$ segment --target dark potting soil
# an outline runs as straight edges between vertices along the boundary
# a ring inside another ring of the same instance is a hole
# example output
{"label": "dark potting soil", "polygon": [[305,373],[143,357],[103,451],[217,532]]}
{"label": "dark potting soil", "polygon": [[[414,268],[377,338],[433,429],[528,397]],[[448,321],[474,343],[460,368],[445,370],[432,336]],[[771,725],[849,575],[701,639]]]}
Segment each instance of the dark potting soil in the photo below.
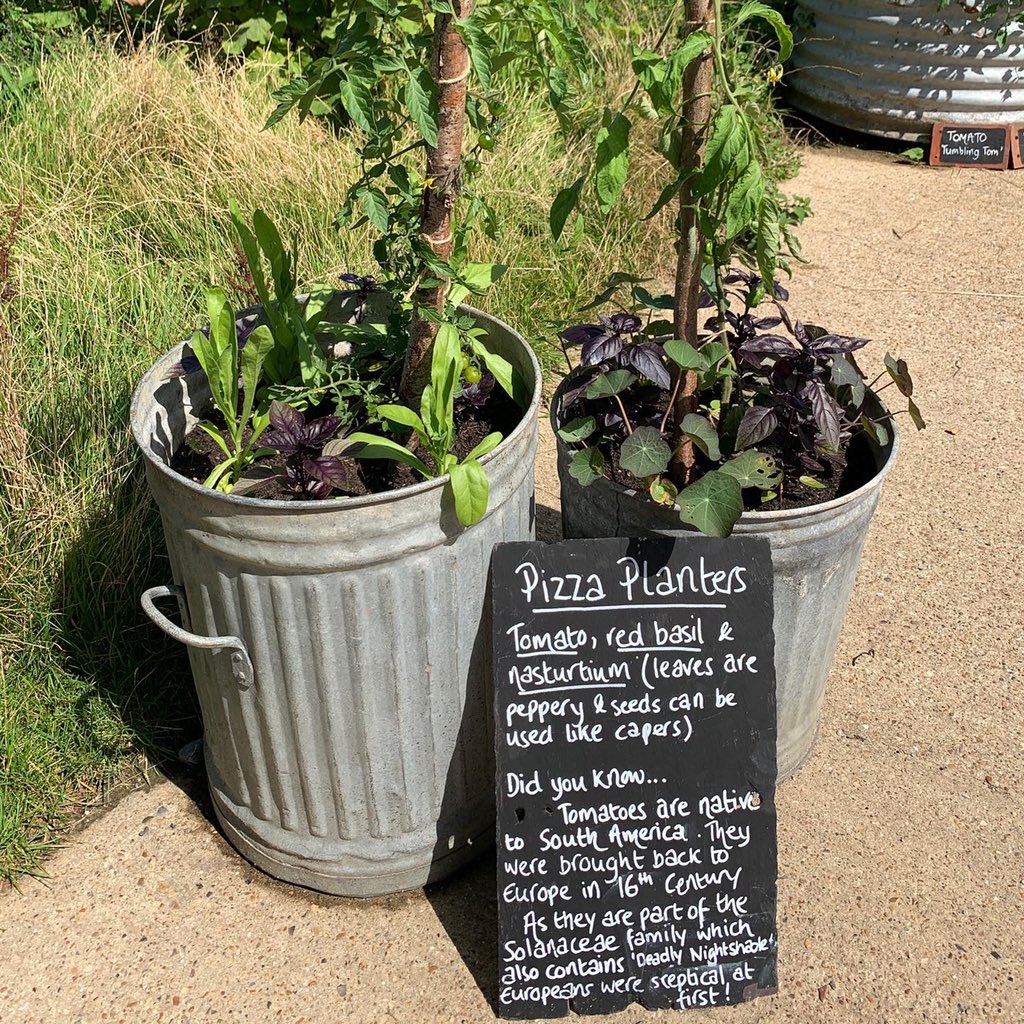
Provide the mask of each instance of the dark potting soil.
{"label": "dark potting soil", "polygon": [[[461,460],[488,435],[496,431],[507,437],[523,418],[523,411],[501,388],[495,387],[484,405],[478,408],[457,400],[455,411],[456,436],[454,452]],[[369,460],[349,459],[354,484],[350,492],[333,491],[331,498],[389,492],[422,482],[420,476],[408,465],[390,460]],[[224,460],[225,456],[214,440],[202,429],[194,427],[171,460],[170,469],[199,484],[205,481],[215,466]],[[300,500],[276,479],[272,478],[245,492],[245,496],[270,500]],[[414,434],[405,440],[412,452],[434,470],[433,460],[423,449]],[[276,471],[283,469],[283,457],[267,456],[256,463]],[[329,404],[306,413],[307,420],[333,412]],[[218,428],[224,428],[223,418],[216,412],[211,412],[206,420]]]}

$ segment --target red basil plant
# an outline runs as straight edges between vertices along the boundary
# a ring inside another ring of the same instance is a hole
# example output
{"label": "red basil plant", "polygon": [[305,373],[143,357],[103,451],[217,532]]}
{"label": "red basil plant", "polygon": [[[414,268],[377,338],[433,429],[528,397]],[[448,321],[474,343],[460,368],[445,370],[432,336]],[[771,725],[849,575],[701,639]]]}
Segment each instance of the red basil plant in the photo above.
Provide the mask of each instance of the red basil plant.
{"label": "red basil plant", "polygon": [[[805,215],[803,202],[788,200],[779,190],[750,83],[735,79],[756,69],[728,72],[723,38],[751,19],[766,23],[777,39],[779,62],[788,59],[793,38],[780,13],[758,0],[746,1],[724,24],[722,0],[686,0],[684,20],[669,23],[653,48],[633,47],[634,88],[618,112],[608,108],[596,139],[593,178],[598,207],[605,213],[618,201],[628,179],[631,114],[635,107],[662,120],[657,149],[669,164],[670,176],[648,217],[676,202],[675,229],[678,256],[674,294],[653,295],[640,278],[617,272],[588,308],[612,307],[593,321],[562,330],[563,349],[579,346],[579,365],[560,389],[559,436],[577,449],[569,471],[584,486],[604,475],[647,491],[654,501],[677,508],[682,521],[714,536],[727,536],[744,509],[812,504],[851,485],[846,470],[862,444],[888,445],[892,414],[877,401],[853,354],[868,342],[799,321],[787,311],[788,293],[776,280],[778,270],[789,271],[788,258],[802,259],[792,229]],[[884,376],[907,398],[907,412],[918,429],[924,428],[906,363],[886,355]],[[561,192],[552,209],[552,228],[557,237],[580,198],[584,178]],[[702,326],[698,322],[701,308],[713,312]]]}

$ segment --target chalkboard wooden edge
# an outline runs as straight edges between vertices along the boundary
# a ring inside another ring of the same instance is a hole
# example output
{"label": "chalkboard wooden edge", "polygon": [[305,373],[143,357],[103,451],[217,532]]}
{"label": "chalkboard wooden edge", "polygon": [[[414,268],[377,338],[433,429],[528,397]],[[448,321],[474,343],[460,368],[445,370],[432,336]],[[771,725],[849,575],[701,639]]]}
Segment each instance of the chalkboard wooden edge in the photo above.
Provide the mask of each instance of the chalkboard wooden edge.
{"label": "chalkboard wooden edge", "polygon": [[1011,156],[1012,166],[1016,169],[1024,168],[1024,134],[1024,125],[1019,125],[1015,124],[1010,127],[1011,143]]}
{"label": "chalkboard wooden edge", "polygon": [[[1011,152],[1016,136],[1016,132],[1011,131],[1009,126],[996,124],[960,124],[945,122],[938,122],[933,124],[928,162],[930,166],[959,167],[1004,170],[1010,166]],[[942,132],[948,128],[974,129],[1000,131],[1004,134],[1003,158],[1000,162],[984,163],[963,163],[941,161],[941,142]]]}

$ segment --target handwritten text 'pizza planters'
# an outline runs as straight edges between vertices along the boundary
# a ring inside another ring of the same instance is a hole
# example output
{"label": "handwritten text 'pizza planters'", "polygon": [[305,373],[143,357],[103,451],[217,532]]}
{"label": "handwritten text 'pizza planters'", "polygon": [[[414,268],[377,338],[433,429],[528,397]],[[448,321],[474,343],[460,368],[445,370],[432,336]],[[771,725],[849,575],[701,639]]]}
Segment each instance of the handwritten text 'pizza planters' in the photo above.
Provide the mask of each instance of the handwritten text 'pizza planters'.
{"label": "handwritten text 'pizza planters'", "polygon": [[[764,23],[776,38],[780,62],[792,52],[792,36],[778,12],[751,0],[724,18],[721,0],[686,0],[685,21],[670,44],[632,51],[636,85],[619,112],[608,111],[597,139],[594,180],[600,207],[610,210],[627,184],[631,108],[641,100],[663,120],[658,150],[668,164],[668,180],[652,214],[675,201],[678,260],[674,294],[654,294],[645,280],[618,272],[588,308],[588,322],[566,325],[560,333],[571,371],[556,393],[550,416],[558,439],[564,534],[568,537],[680,535],[695,528],[718,538],[737,532],[768,536],[776,572],[775,624],[778,691],[780,776],[790,775],[808,755],[816,733],[823,686],[855,577],[867,527],[898,445],[892,414],[871,389],[883,376],[905,396],[911,421],[923,428],[906,363],[887,355],[881,377],[868,381],[854,356],[868,341],[801,322],[787,310],[788,293],[775,279],[801,253],[792,230],[807,210],[780,193],[749,64],[729,70],[724,40],[750,22]],[[559,197],[551,214],[556,233],[580,195],[583,178]],[[578,347],[576,368],[568,354]]]}

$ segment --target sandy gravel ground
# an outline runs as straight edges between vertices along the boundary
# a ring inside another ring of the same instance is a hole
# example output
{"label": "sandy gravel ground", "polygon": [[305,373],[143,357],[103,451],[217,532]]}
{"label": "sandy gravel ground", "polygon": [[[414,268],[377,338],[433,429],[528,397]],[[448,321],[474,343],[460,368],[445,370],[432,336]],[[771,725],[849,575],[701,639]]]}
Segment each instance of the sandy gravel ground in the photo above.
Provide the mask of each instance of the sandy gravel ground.
{"label": "sandy gravel ground", "polygon": [[[801,232],[810,265],[800,268],[792,288],[793,308],[807,320],[878,340],[867,362],[878,365],[886,348],[911,362],[929,429],[904,439],[902,455],[886,486],[834,665],[819,745],[813,759],[779,794],[780,994],[737,1009],[680,1015],[632,1008],[609,1021],[728,1019],[733,1022],[929,1022],[1024,1022],[1024,702],[1022,696],[1024,537],[1024,276],[1021,272],[1024,174],[923,168],[844,150],[808,152],[797,189],[812,197],[816,214]],[[268,880],[232,854],[195,803],[176,785],[165,783],[129,797],[72,841],[47,864],[52,877],[0,898],[0,1019],[6,1023],[119,1021],[472,1022],[492,1020],[496,982],[493,859],[430,891],[368,904],[316,896]],[[558,500],[550,447],[537,474],[542,533],[550,538]]]}

